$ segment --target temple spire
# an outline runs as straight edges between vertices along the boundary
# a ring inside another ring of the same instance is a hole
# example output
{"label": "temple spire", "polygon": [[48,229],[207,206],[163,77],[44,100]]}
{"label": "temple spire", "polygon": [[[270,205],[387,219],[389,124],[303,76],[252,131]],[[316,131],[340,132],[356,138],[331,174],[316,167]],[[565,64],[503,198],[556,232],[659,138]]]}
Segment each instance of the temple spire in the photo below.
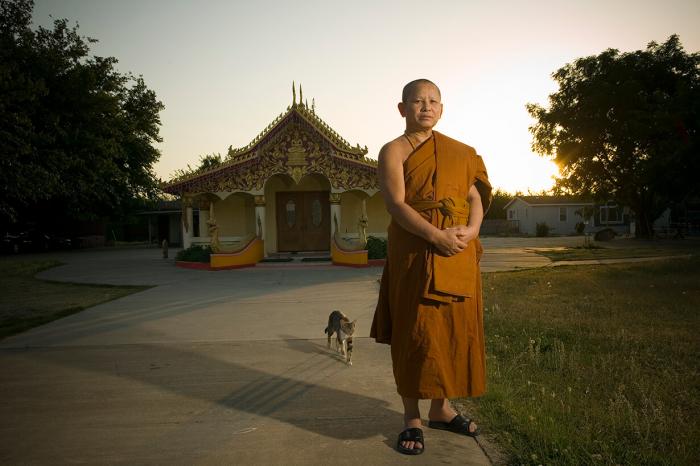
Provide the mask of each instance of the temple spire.
{"label": "temple spire", "polygon": [[299,88],[300,97],[299,100],[300,104],[303,105],[303,93],[301,84],[300,83]]}
{"label": "temple spire", "polygon": [[312,98],[312,104],[311,108],[312,112],[316,113],[315,112],[315,98]]}
{"label": "temple spire", "polygon": [[295,106],[296,104],[296,96],[295,83],[293,80],[292,87],[293,97],[293,101],[292,105]]}

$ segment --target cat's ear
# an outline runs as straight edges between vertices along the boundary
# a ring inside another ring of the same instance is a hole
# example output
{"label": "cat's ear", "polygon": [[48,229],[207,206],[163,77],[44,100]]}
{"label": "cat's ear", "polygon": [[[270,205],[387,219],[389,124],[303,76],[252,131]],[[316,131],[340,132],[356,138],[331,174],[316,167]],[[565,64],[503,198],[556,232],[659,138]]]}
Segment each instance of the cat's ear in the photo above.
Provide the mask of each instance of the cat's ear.
{"label": "cat's ear", "polygon": [[356,324],[357,320],[358,319],[356,319],[352,321],[351,324],[352,325],[354,326]]}

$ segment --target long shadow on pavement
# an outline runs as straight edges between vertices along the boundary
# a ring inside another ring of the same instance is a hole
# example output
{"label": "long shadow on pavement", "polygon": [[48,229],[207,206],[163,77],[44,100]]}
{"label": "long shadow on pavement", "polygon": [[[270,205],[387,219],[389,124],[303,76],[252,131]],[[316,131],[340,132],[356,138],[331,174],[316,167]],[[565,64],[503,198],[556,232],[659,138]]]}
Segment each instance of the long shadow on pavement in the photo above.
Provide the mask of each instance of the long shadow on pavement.
{"label": "long shadow on pavement", "polygon": [[[125,418],[123,410],[132,412],[125,417],[157,416],[180,419],[186,426],[211,421],[226,422],[227,428],[218,433],[219,440],[229,437],[232,431],[248,428],[260,423],[260,418],[270,418],[324,436],[340,439],[362,439],[384,433],[377,423],[379,419],[386,419],[393,425],[400,425],[401,414],[388,408],[388,402],[369,396],[376,388],[376,376],[358,382],[356,373],[331,354],[324,354],[322,345],[298,340],[291,343],[285,341],[206,344],[191,344],[188,351],[169,345],[120,345],[105,347],[69,347],[1,350],[3,415],[7,426],[28,425],[21,419],[29,412],[34,419],[42,411],[53,420],[52,425],[64,423],[69,430],[82,418],[104,415],[103,422],[120,424]],[[62,380],[59,390],[45,379]],[[33,400],[52,400],[51,404],[34,405]],[[290,357],[290,346],[298,350]],[[156,395],[163,403],[152,403]],[[181,400],[174,407],[169,400]],[[111,418],[112,408],[120,412]],[[352,391],[334,387],[350,386]],[[195,403],[182,402],[183,396]],[[17,436],[28,434],[17,429]],[[152,387],[144,392],[143,384]],[[192,412],[190,404],[199,407]],[[134,389],[134,381],[139,383],[139,388]],[[349,418],[353,422],[338,422]],[[7,400],[18,400],[10,405]],[[217,442],[213,437],[206,442]],[[364,373],[373,371],[366,367]]]}

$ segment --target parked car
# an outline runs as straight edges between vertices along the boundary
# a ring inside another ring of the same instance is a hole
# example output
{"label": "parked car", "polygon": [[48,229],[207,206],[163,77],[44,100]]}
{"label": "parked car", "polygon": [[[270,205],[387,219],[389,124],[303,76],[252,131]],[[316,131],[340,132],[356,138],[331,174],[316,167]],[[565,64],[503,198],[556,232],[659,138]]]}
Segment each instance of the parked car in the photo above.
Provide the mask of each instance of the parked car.
{"label": "parked car", "polygon": [[46,234],[36,229],[31,229],[20,232],[19,236],[20,240],[20,246],[21,252],[33,251],[38,252],[48,251],[50,248],[50,237]]}
{"label": "parked car", "polygon": [[6,232],[3,236],[2,241],[2,251],[6,253],[11,253],[15,254],[20,252],[21,248],[20,236],[18,234],[10,232]]}
{"label": "parked car", "polygon": [[14,254],[24,252],[42,252],[54,249],[70,249],[75,243],[70,237],[49,234],[35,228],[23,229],[25,230],[9,231],[2,236],[2,252]]}
{"label": "parked car", "polygon": [[50,245],[50,249],[68,249],[75,248],[79,246],[79,241],[77,238],[73,238],[63,235],[49,235]]}

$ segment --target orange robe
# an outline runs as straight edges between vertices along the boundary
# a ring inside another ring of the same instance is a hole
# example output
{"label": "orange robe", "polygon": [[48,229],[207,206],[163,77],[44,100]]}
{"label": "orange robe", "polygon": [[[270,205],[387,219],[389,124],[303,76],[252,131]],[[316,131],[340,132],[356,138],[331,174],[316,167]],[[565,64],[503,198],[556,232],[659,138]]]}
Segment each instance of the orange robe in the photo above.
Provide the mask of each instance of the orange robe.
{"label": "orange robe", "polygon": [[[430,399],[480,396],[485,392],[485,359],[481,281],[478,262],[482,251],[478,238],[469,242],[464,251],[451,257],[442,256],[425,240],[408,232],[392,219],[388,229],[388,257],[383,271],[379,296],[370,334],[377,342],[390,344],[394,375],[399,395],[411,398]],[[473,148],[434,131],[433,136],[413,151],[404,163],[405,201],[438,228],[467,223],[469,206],[467,198],[470,187],[475,184],[480,193],[485,213],[490,205],[491,188],[483,161]]]}

